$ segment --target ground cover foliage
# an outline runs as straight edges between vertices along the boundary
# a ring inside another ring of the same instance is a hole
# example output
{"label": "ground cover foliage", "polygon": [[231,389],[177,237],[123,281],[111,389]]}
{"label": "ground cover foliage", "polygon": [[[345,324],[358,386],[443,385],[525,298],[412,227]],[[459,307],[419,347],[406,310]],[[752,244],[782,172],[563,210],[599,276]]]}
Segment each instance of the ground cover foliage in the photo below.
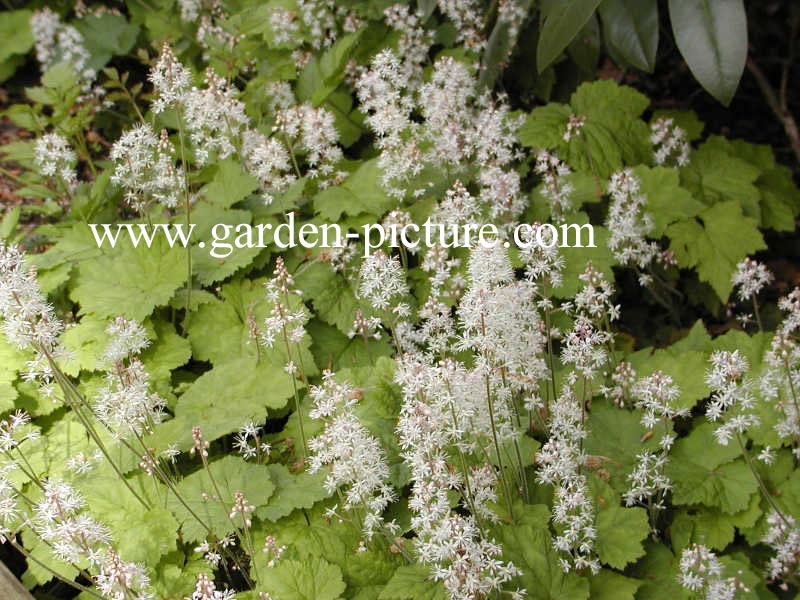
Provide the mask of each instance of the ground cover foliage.
{"label": "ground cover foliage", "polygon": [[[708,134],[693,111],[656,110],[642,92],[610,80],[587,80],[561,93],[569,72],[590,75],[602,46],[617,62],[654,69],[659,35],[657,2],[494,2],[231,2],[132,0],[120,6],[23,7],[3,13],[0,75],[20,91],[3,115],[24,133],[1,148],[15,195],[0,221],[0,532],[5,560],[39,598],[290,600],[453,598],[615,599],[794,598],[800,574],[800,409],[800,289],[766,294],[775,276],[755,255],[770,250],[765,240],[794,235],[800,200],[792,175],[767,146]],[[336,222],[354,232],[367,223],[496,224],[504,242],[520,223],[533,225],[523,237],[553,241],[539,224],[593,224],[595,247],[452,247],[448,238],[429,248],[381,248],[364,259],[363,240],[339,249],[252,247],[216,259],[205,246],[216,224],[280,225],[291,212],[297,226]],[[716,97],[729,102],[744,65],[738,44],[711,27],[700,36],[716,49],[717,65],[699,65],[678,23],[693,3],[668,2],[676,42],[696,77]],[[148,248],[125,241],[100,249],[86,223],[196,224],[189,248],[173,247],[160,237]],[[531,88],[537,107],[501,92],[505,68],[541,70]],[[742,22],[735,2],[706,2],[705,23]]]}

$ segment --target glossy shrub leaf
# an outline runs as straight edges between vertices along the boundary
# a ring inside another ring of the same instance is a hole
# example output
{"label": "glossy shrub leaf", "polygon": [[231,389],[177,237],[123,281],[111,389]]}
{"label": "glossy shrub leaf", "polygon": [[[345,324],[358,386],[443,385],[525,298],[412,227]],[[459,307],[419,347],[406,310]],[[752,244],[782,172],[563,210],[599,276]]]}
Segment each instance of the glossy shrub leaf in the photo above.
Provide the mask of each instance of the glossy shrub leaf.
{"label": "glossy shrub leaf", "polygon": [[537,68],[540,73],[556,60],[589,20],[600,3],[600,0],[550,0],[542,4],[541,15],[540,35],[537,50]]}
{"label": "glossy shrub leaf", "polygon": [[743,0],[669,0],[668,5],[672,29],[677,45],[694,76],[709,93],[725,106],[729,105],[736,91],[745,66],[748,46],[747,20]]}
{"label": "glossy shrub leaf", "polygon": [[606,43],[619,53],[623,59],[636,68],[650,72],[654,70],[659,39],[659,17],[657,0],[603,0],[598,8],[602,21]]}

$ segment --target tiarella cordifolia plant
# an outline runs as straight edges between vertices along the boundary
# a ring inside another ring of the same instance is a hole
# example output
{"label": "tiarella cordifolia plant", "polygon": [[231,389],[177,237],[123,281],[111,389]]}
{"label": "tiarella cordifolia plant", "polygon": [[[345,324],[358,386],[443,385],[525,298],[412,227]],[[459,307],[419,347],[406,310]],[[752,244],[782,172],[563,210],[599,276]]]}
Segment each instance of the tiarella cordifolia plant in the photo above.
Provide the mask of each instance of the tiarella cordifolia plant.
{"label": "tiarella cordifolia plant", "polygon": [[[31,30],[29,46],[7,60],[35,51],[43,75],[6,114],[33,134],[5,147],[18,194],[37,198],[0,222],[0,539],[24,566],[23,584],[50,598],[72,584],[83,596],[122,600],[181,598],[195,600],[488,598],[774,598],[798,593],[800,551],[798,459],[800,455],[800,296],[766,248],[764,231],[794,232],[800,195],[769,149],[702,133],[698,118],[688,111],[650,111],[646,96],[611,81],[588,82],[535,109],[502,72],[524,57],[539,21],[546,50],[555,3],[447,1],[388,4],[295,1],[270,3],[181,0],[175,5],[76,6],[74,15],[51,8],[8,13]],[[343,244],[297,244],[314,225],[340,224]],[[362,236],[371,225],[421,233],[411,240]],[[612,38],[611,19],[622,3],[600,3],[604,38]],[[581,52],[570,45],[563,66]]]}

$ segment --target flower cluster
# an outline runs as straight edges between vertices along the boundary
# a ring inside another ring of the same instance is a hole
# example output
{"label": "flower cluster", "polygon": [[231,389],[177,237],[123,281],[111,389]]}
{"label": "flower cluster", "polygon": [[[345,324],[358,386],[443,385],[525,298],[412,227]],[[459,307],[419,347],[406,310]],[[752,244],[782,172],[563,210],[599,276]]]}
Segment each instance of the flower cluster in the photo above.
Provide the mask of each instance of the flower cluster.
{"label": "flower cluster", "polygon": [[734,577],[724,578],[724,567],[714,552],[702,545],[696,544],[684,549],[681,555],[679,583],[686,589],[701,594],[704,600],[734,600],[738,591],[750,592],[750,590]]}
{"label": "flower cluster", "polygon": [[766,518],[769,528],[763,540],[767,544],[773,549],[774,556],[770,558],[768,568],[769,578],[773,580],[784,580],[796,578],[800,573],[800,530],[797,526],[795,520],[792,516],[783,516],[774,511]]}
{"label": "flower cluster", "polygon": [[671,421],[679,417],[686,417],[690,414],[687,408],[675,406],[681,393],[670,376],[658,371],[636,382],[632,389],[632,394],[636,401],[636,407],[643,411],[641,423],[651,431],[660,425],[663,429],[658,444],[658,450],[644,450],[637,455],[637,465],[628,476],[628,481],[631,487],[625,494],[626,505],[652,502],[652,506],[663,510],[666,495],[672,486],[671,480],[665,473],[665,468],[669,460],[669,452],[674,442],[675,436],[671,429]]}
{"label": "flower cluster", "polygon": [[162,130],[158,137],[149,124],[141,123],[123,134],[112,147],[110,157],[115,166],[111,181],[124,188],[126,201],[131,208],[137,211],[143,211],[147,205],[149,200],[153,200],[168,208],[176,208],[185,190],[185,177],[181,167],[175,165],[175,149],[170,141],[166,130]]}
{"label": "flower cluster", "polygon": [[0,241],[0,318],[2,318],[2,331],[10,343],[23,350],[32,350],[35,356],[28,364],[27,379],[39,379],[43,386],[43,391],[50,395],[54,390],[49,386],[53,375],[51,360],[66,355],[60,343],[60,336],[63,330],[63,324],[56,314],[53,306],[49,303],[41,292],[37,281],[35,269],[27,266],[23,252],[16,246],[9,246]]}
{"label": "flower cluster", "polygon": [[593,550],[596,535],[594,506],[585,473],[586,456],[582,449],[582,441],[589,434],[583,425],[581,401],[575,397],[570,388],[566,388],[551,406],[551,417],[548,423],[551,436],[537,455],[537,479],[542,483],[556,486],[553,510],[553,520],[558,528],[558,534],[554,541],[555,548],[562,553],[560,562],[564,571],[590,569],[594,574],[600,571],[600,563]]}
{"label": "flower cluster", "polygon": [[541,193],[550,206],[550,213],[556,221],[560,221],[573,210],[572,201],[572,195],[574,191],[574,186],[563,178],[571,173],[571,169],[553,153],[542,150],[537,155],[534,169],[536,173],[542,177],[543,183]]}
{"label": "flower cluster", "polygon": [[327,491],[342,490],[345,510],[360,509],[364,511],[362,530],[366,539],[370,540],[380,527],[387,527],[390,531],[394,529],[394,524],[383,522],[382,514],[388,505],[397,498],[389,481],[390,473],[386,458],[379,442],[361,423],[354,410],[360,393],[346,383],[337,383],[332,372],[326,371],[322,378],[322,384],[311,388],[312,407],[309,414],[312,419],[321,420],[324,424],[324,432],[308,441],[312,454],[309,458],[309,472],[317,472],[325,466],[331,466],[325,481]]}
{"label": "flower cluster", "polygon": [[720,422],[713,434],[721,445],[727,445],[730,439],[743,433],[749,428],[757,426],[761,421],[755,411],[756,399],[752,380],[747,377],[749,366],[747,359],[737,350],[732,352],[717,350],[712,353],[710,360],[712,367],[706,372],[705,382],[712,390],[712,395],[705,414],[710,422]]}
{"label": "flower cluster", "polygon": [[152,431],[154,426],[161,422],[166,404],[160,396],[150,390],[150,377],[144,365],[137,355],[149,344],[146,333],[140,323],[119,317],[105,329],[111,340],[103,360],[108,366],[105,378],[105,384],[97,393],[93,407],[96,418],[109,429],[114,436],[122,439],[137,438]]}
{"label": "flower cluster", "polygon": [[761,392],[765,399],[772,402],[780,417],[775,429],[781,438],[792,442],[794,454],[800,457],[800,411],[797,394],[800,389],[800,346],[797,339],[797,334],[800,329],[800,288],[795,288],[791,293],[779,300],[779,307],[785,314],[773,337],[770,348],[765,357],[768,367],[760,381]]}
{"label": "flower cluster", "polygon": [[646,268],[660,251],[657,243],[647,240],[647,235],[651,232],[653,227],[651,218],[644,210],[646,198],[640,191],[640,182],[630,168],[613,174],[609,184],[609,192],[611,199],[606,225],[610,233],[608,245],[617,260],[624,265],[634,265],[641,269]]}
{"label": "flower cluster", "polygon": [[68,190],[72,191],[77,185],[77,177],[76,172],[77,156],[65,138],[57,133],[48,133],[39,138],[36,143],[34,151],[34,160],[43,175],[57,178],[65,184]]}
{"label": "flower cluster", "polygon": [[673,118],[661,117],[654,120],[651,125],[650,141],[653,146],[654,162],[660,166],[672,166],[683,167],[689,164],[690,145],[686,139],[686,132],[674,122]]}
{"label": "flower cluster", "polygon": [[47,6],[33,13],[30,22],[31,32],[36,42],[36,56],[43,73],[56,64],[63,62],[69,64],[85,92],[89,89],[96,76],[96,72],[87,66],[91,57],[84,45],[84,39],[75,27],[63,23],[58,15]]}

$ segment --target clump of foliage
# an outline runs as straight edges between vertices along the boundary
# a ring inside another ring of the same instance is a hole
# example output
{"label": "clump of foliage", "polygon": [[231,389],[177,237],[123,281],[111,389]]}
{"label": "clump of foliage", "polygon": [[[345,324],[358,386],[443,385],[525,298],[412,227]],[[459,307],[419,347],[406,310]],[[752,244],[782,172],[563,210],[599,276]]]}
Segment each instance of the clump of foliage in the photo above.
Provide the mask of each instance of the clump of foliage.
{"label": "clump of foliage", "polygon": [[[16,34],[4,43],[3,67],[9,77],[34,47],[42,79],[4,114],[36,137],[4,145],[4,158],[21,166],[16,193],[30,202],[7,210],[0,228],[0,539],[25,558],[24,585],[47,595],[60,581],[78,589],[80,597],[290,600],[453,598],[774,598],[796,593],[800,568],[800,410],[800,289],[790,290],[773,306],[762,295],[774,275],[752,255],[766,248],[764,231],[794,232],[800,194],[769,148],[704,134],[694,113],[652,111],[645,95],[610,81],[583,83],[568,97],[521,114],[492,84],[533,14],[526,3],[428,2],[413,4],[290,1],[248,2],[132,0],[121,10],[80,5],[71,19],[48,8],[8,12]],[[365,223],[497,224],[501,242],[522,222],[534,238],[542,223],[594,224],[594,247],[455,247],[448,238],[429,248],[382,248],[363,258],[363,239],[337,249],[281,249],[272,241],[216,259],[203,246],[216,224],[280,225],[292,214],[295,224],[336,222],[355,232]],[[122,237],[114,247],[98,247],[88,223],[193,224],[195,235],[186,249],[159,236],[147,248]],[[623,328],[626,312],[643,311],[652,322],[670,326],[671,344],[654,347],[652,328]],[[740,324],[715,337],[700,318],[684,327],[686,311],[718,316],[727,308]],[[628,3],[602,3],[604,23]],[[548,29],[553,3],[543,3],[542,41]],[[599,2],[575,2],[591,15]]]}

